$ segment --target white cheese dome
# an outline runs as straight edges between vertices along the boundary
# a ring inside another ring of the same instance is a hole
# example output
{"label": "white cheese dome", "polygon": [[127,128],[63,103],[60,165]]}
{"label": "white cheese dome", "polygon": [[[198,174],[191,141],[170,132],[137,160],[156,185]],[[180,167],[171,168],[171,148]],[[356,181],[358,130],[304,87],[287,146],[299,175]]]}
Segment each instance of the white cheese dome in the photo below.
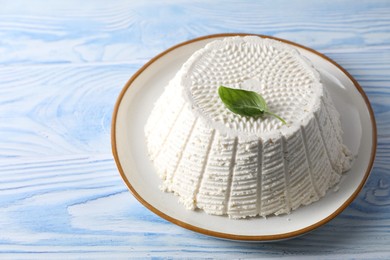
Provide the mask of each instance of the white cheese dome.
{"label": "white cheese dome", "polygon": [[[342,143],[340,118],[326,89],[321,83],[319,74],[308,61],[293,48],[281,42],[254,36],[231,37],[209,43],[206,47],[194,53],[173,78],[156,103],[145,127],[146,140],[149,153],[159,175],[163,181],[163,189],[178,195],[180,201],[189,209],[199,208],[210,214],[225,215],[235,218],[252,216],[288,213],[302,205],[307,205],[323,197],[328,189],[339,182],[341,173],[349,169],[351,161],[350,153]],[[218,88],[221,84],[228,87],[256,91],[263,96],[272,112],[282,117],[288,124],[284,125],[277,119],[269,116],[260,118],[244,117],[233,113],[227,109],[218,96]]]}

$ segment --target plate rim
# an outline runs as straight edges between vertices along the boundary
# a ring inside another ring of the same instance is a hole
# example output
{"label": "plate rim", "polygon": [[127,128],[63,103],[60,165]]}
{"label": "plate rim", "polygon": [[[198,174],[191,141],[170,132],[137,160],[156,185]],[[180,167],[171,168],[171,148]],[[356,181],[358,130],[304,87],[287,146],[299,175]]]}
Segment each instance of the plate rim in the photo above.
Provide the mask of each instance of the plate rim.
{"label": "plate rim", "polygon": [[[369,100],[364,91],[357,81],[340,65],[325,55],[308,47],[296,43],[288,40],[271,36],[259,34],[245,33],[222,33],[203,36],[182,42],[171,47],[160,53],[152,58],[133,74],[123,87],[116,101],[113,112],[111,124],[111,143],[112,153],[118,169],[121,176],[128,189],[139,202],[148,209],[160,217],[174,224],[189,230],[209,236],[232,240],[245,241],[273,241],[286,239],[302,235],[311,231],[327,223],[341,213],[344,209],[348,207],[361,191],[373,167],[375,159],[377,147],[377,130],[375,116]],[[284,233],[269,235],[242,235],[232,234],[210,230],[192,225],[183,221],[179,220],[160,211],[144,199],[135,189],[127,178],[123,169],[118,155],[116,137],[116,127],[119,108],[122,100],[125,94],[135,80],[152,64],[170,52],[183,46],[196,42],[215,38],[239,36],[251,36],[249,35],[267,38],[275,40],[304,49],[324,59],[332,64],[342,71],[351,81],[360,94],[363,99],[369,114],[372,131],[372,146],[370,156],[370,160],[368,164],[363,178],[360,183],[350,197],[336,210],[325,218],[309,226],[293,231]]]}

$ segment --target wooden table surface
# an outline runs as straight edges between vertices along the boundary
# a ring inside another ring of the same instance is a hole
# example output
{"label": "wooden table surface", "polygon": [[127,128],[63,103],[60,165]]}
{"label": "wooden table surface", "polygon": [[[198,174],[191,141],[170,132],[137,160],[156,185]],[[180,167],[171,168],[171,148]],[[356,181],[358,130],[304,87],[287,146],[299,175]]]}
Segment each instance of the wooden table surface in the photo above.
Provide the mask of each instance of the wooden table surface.
{"label": "wooden table surface", "polygon": [[[0,0],[0,259],[56,258],[61,259],[115,259],[145,257],[271,258],[275,257],[329,259],[367,258],[374,259],[390,259],[390,1],[204,1],[135,1],[91,1]],[[112,156],[110,141],[110,124],[115,101],[126,81],[145,63],[154,56],[175,44],[200,36],[225,32],[238,32],[264,34],[290,40],[322,52],[340,64],[356,78],[368,96],[374,109],[378,128],[378,148],[374,168],[364,188],[354,202],[336,218],[322,227],[304,236],[286,241],[269,243],[247,243],[227,241],[204,236],[176,226],[160,218],[143,207],[130,193],[120,177]]]}

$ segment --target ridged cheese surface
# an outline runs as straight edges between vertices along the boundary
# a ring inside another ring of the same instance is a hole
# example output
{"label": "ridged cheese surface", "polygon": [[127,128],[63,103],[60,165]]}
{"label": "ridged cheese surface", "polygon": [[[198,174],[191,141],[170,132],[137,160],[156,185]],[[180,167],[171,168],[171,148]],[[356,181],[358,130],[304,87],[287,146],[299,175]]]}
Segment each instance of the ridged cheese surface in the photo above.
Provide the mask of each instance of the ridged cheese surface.
{"label": "ridged cheese surface", "polygon": [[[321,84],[319,74],[296,50],[278,41],[251,36],[226,38],[209,44],[192,55],[171,81],[155,105],[145,127],[146,140],[150,157],[163,182],[162,189],[179,195],[179,201],[189,209],[201,208],[208,214],[225,215],[234,218],[242,218],[250,216],[264,216],[288,213],[302,205],[307,205],[323,197],[328,189],[339,182],[341,173],[349,169],[351,161],[351,156],[347,148],[343,145],[340,118],[325,87]],[[288,123],[284,125],[274,117],[254,118],[239,116],[229,111],[219,98],[217,90],[220,85],[256,91],[264,97],[271,111],[279,115]]]}

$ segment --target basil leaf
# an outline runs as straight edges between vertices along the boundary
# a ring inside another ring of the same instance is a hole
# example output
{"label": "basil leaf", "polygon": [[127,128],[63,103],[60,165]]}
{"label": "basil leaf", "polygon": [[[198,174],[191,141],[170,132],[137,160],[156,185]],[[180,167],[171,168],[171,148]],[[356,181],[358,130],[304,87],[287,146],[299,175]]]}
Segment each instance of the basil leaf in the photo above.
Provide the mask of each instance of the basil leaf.
{"label": "basil leaf", "polygon": [[219,86],[218,93],[222,101],[228,109],[237,114],[244,116],[248,116],[255,117],[262,116],[268,109],[265,100],[258,94],[256,92],[238,89],[228,88],[229,87]]}
{"label": "basil leaf", "polygon": [[238,89],[229,88],[224,86],[220,86],[218,90],[218,94],[222,101],[229,110],[236,114],[243,116],[255,117],[259,117],[264,116],[264,114],[272,115],[278,119],[284,124],[287,122],[277,115],[269,111],[266,102],[262,96],[256,92]]}

